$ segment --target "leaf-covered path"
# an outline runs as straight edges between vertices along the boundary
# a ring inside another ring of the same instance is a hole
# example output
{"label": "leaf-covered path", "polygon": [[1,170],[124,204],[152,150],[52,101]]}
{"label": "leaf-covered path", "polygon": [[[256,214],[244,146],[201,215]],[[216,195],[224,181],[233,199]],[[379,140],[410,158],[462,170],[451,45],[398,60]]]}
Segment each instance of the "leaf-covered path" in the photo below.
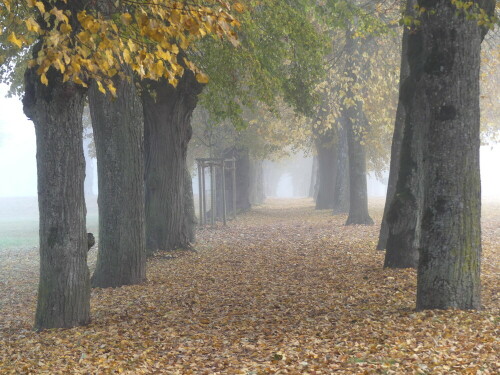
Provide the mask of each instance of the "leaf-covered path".
{"label": "leaf-covered path", "polygon": [[[95,374],[120,373],[199,374],[495,374],[500,372],[499,345],[500,302],[499,298],[500,206],[486,207],[483,225],[483,312],[438,311],[414,312],[416,278],[413,270],[382,270],[383,252],[374,251],[378,227],[344,227],[345,216],[332,216],[329,211],[314,211],[311,200],[274,200],[229,223],[228,227],[208,228],[198,233],[197,253],[179,251],[168,254],[160,254],[148,263],[148,281],[145,285],[92,291],[92,324],[86,327],[33,333],[31,329],[36,300],[37,264],[36,250],[0,253],[0,373]],[[372,209],[373,216],[379,223],[382,207],[379,201]]]}

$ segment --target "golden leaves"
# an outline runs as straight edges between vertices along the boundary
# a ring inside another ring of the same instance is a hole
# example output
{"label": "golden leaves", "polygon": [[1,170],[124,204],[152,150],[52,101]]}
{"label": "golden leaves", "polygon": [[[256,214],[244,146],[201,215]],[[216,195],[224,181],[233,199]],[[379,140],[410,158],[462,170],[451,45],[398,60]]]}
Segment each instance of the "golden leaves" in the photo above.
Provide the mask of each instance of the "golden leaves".
{"label": "golden leaves", "polygon": [[21,48],[23,43],[21,39],[18,38],[14,32],[11,32],[8,37],[7,40],[18,47],[19,48]]}
{"label": "golden leaves", "polygon": [[[216,37],[225,38],[235,45],[238,43],[235,28],[239,26],[238,22],[228,11],[232,8],[220,0],[207,1],[207,5],[169,0],[154,0],[150,3],[139,1],[120,9],[120,2],[112,15],[95,12],[90,8],[73,14],[63,2],[46,9],[43,1],[29,0],[20,0],[27,1],[28,7],[36,8],[36,16],[41,15],[46,22],[43,30],[33,15],[21,21],[32,38],[28,40],[12,32],[8,39],[11,43],[19,48],[29,44],[39,36],[43,37],[43,47],[30,66],[41,65],[45,71],[51,66],[63,74],[63,80],[84,83],[92,79],[100,80],[104,77],[111,77],[122,72],[122,64],[128,64],[141,79],[166,79],[172,84],[176,84],[185,69],[177,60],[180,51],[189,49],[194,42],[210,34]],[[207,77],[191,64],[190,67],[202,82],[209,82]],[[234,8],[237,12],[245,10],[240,3],[235,3]],[[5,5],[10,7],[10,1],[2,0]]]}
{"label": "golden leaves", "polygon": [[197,81],[200,83],[201,83],[205,84],[209,82],[209,80],[208,76],[202,73],[197,73],[195,76]]}

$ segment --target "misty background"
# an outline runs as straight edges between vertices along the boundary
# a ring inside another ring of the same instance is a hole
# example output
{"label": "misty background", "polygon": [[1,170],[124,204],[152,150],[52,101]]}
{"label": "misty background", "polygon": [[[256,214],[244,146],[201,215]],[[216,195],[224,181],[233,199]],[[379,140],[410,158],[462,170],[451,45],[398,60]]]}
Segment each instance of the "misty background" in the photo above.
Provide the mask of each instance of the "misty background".
{"label": "misty background", "polygon": [[[24,239],[29,243],[36,247],[38,239],[37,183],[36,160],[36,142],[34,126],[23,113],[21,100],[17,98],[7,98],[8,87],[0,84],[0,106],[1,110],[0,123],[0,238],[3,246],[17,246],[16,237],[22,233],[29,233],[29,238]],[[264,174],[277,176],[278,180],[273,182],[272,188],[266,189],[266,196],[288,198],[307,196],[312,168],[312,156],[293,155],[290,159],[272,162],[267,160],[264,166]],[[500,163],[500,144],[481,146],[481,172],[483,201],[491,200],[500,201],[500,176],[498,164]],[[87,196],[86,200],[88,212],[87,219],[88,230],[97,232],[97,171],[95,159],[89,159],[87,154],[86,158],[91,164],[86,173],[93,177],[87,182],[86,191]],[[385,197],[388,172],[382,174],[382,179],[377,179],[374,174],[370,174],[368,180],[368,197]],[[195,177],[193,183],[198,184]],[[197,193],[197,185],[193,190]],[[302,182],[298,183],[299,178]]]}

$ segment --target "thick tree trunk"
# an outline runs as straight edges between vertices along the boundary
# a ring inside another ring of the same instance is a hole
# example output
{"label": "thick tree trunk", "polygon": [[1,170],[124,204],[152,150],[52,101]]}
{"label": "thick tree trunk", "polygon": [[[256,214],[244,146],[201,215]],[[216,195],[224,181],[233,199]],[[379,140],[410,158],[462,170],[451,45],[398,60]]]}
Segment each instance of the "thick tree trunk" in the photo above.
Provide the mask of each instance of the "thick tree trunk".
{"label": "thick tree trunk", "polygon": [[145,128],[145,183],[146,242],[148,254],[158,250],[172,250],[178,248],[189,248],[193,235],[194,228],[193,221],[185,218],[186,212],[190,212],[195,209],[188,207],[193,201],[188,198],[189,194],[186,175],[187,167],[186,160],[188,143],[192,135],[191,116],[203,87],[195,78],[192,72],[186,71],[175,88],[163,80],[157,82],[149,81],[144,84],[142,93]]}
{"label": "thick tree trunk", "polygon": [[[389,225],[387,221],[388,215],[396,190],[400,165],[400,158],[405,125],[405,109],[401,100],[399,100],[397,108],[392,142],[390,168],[384,212],[381,225],[377,247],[378,250],[383,250],[387,248],[387,239],[389,235]],[[410,29],[405,27],[403,31],[402,42],[402,49],[400,69],[400,87],[409,74],[409,68],[407,55],[408,43],[408,38],[410,33]],[[417,0],[407,0],[405,13],[414,16],[414,6]]]}
{"label": "thick tree trunk", "polygon": [[89,91],[89,101],[98,165],[99,243],[99,248],[96,268],[91,280],[93,287],[116,287],[142,283],[146,278],[146,260],[144,214],[144,170],[143,147],[143,121],[142,106],[133,83],[122,80],[114,80],[117,91],[117,98],[102,94],[94,83]]}
{"label": "thick tree trunk", "polygon": [[34,67],[25,73],[25,95],[23,100],[24,112],[33,122],[35,126],[37,149],[38,196],[40,219],[39,229],[40,243],[40,273],[35,324],[35,329],[70,327],[88,324],[90,320],[90,292],[89,271],[87,265],[87,253],[86,212],[84,196],[84,186],[85,166],[82,142],[82,117],[85,95],[85,89],[72,83],[63,83],[61,75],[50,69],[47,75],[49,82],[48,86],[42,85]]}
{"label": "thick tree trunk", "polygon": [[[404,130],[404,135],[401,146],[400,163],[396,189],[386,217],[388,229],[384,267],[395,268],[414,268],[418,267],[420,232],[420,224],[422,212],[422,129],[417,127],[415,123],[408,118]],[[415,86],[411,81],[407,80],[404,85]]]}
{"label": "thick tree trunk", "polygon": [[[479,135],[480,115],[479,100],[480,45],[484,35],[476,21],[457,16],[455,7],[444,1],[427,2],[427,11],[421,18],[421,24],[417,32],[410,36],[408,52],[410,67],[410,77],[415,83],[414,88],[403,88],[403,93],[408,99],[407,115],[418,127],[422,127],[424,136],[423,155],[424,198],[417,286],[417,310],[440,308],[479,309],[481,305],[480,291],[481,235],[480,219],[481,205],[479,159],[480,140]],[[489,0],[480,3],[491,15],[496,2]]]}
{"label": "thick tree trunk", "polygon": [[335,137],[334,132],[330,130],[324,133],[315,135],[315,140],[318,162],[318,193],[316,199],[316,210],[329,209],[333,209],[334,205],[334,198],[336,178],[337,150],[337,141]]}
{"label": "thick tree trunk", "polygon": [[[401,97],[398,104],[391,156],[398,159],[391,160],[391,171],[386,202],[386,210],[382,224],[378,248],[384,245],[387,250],[385,256],[384,267],[393,268],[416,268],[418,264],[419,254],[418,250],[420,238],[420,223],[422,211],[422,128],[416,126],[415,122],[406,117],[406,108],[409,103],[403,101],[407,98]],[[404,85],[406,90],[414,91],[415,83],[412,79],[408,79],[409,71],[407,51],[410,31],[405,28],[403,36],[402,59],[401,65],[400,88]],[[407,4],[407,12],[413,12],[414,2],[410,0]],[[395,184],[395,189],[391,184]],[[384,233],[386,237],[384,242]]]}
{"label": "thick tree trunk", "polygon": [[333,214],[342,214],[349,213],[350,201],[349,163],[348,146],[347,138],[347,134],[344,124],[339,129],[339,138],[336,169],[337,168],[335,187]]}
{"label": "thick tree trunk", "polygon": [[374,223],[369,215],[368,210],[366,158],[365,148],[361,141],[360,136],[354,133],[352,118],[358,118],[358,124],[362,121],[367,121],[362,113],[356,113],[349,108],[346,112],[347,115],[345,120],[348,144],[349,166],[350,202],[349,207],[349,214],[345,225],[373,225]]}
{"label": "thick tree trunk", "polygon": [[259,205],[265,202],[265,198],[264,189],[263,166],[263,162],[260,160],[253,160],[252,158],[250,167],[251,177],[251,181],[250,204],[253,205]]}
{"label": "thick tree trunk", "polygon": [[[225,158],[236,158],[236,212],[245,212],[251,210],[251,203],[250,199],[251,189],[251,163],[248,149],[244,148],[240,149],[231,149],[224,152]],[[226,177],[227,178],[226,182],[227,192],[229,197],[233,196],[232,181],[230,180],[231,174],[227,174]],[[228,199],[227,209],[231,213],[233,205],[232,198]]]}

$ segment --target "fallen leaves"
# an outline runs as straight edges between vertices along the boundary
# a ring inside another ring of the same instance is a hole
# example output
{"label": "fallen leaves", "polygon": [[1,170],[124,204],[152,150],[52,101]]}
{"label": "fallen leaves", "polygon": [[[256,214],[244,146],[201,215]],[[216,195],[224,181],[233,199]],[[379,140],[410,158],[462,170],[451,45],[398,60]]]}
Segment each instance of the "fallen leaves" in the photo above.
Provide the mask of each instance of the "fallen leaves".
{"label": "fallen leaves", "polygon": [[[38,373],[211,374],[431,374],[495,374],[499,372],[499,317],[498,262],[500,217],[497,210],[484,209],[483,311],[414,311],[416,279],[414,270],[382,270],[383,252],[374,250],[378,227],[344,227],[345,216],[332,216],[329,211],[315,211],[309,200],[280,201],[275,200],[229,223],[228,227],[206,228],[198,233],[197,253],[180,251],[159,255],[148,262],[148,281],[145,285],[108,289],[95,289],[92,293],[92,323],[86,327],[36,333],[31,330],[36,299],[37,257],[34,251],[1,253],[0,330],[0,373]],[[373,212],[376,219],[380,219],[381,205],[379,201]],[[90,250],[94,262],[96,250]]]}

